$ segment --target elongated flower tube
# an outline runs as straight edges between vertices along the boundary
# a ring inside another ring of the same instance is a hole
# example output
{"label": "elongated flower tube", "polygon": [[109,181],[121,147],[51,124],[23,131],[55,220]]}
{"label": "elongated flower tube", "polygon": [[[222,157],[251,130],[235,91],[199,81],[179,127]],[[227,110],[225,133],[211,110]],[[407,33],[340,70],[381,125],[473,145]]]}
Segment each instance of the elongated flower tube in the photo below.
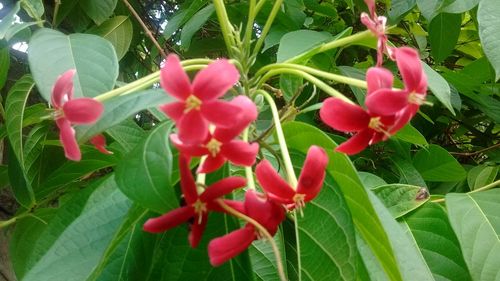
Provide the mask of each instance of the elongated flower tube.
{"label": "elongated flower tube", "polygon": [[73,77],[77,70],[71,69],[58,77],[52,91],[51,103],[55,110],[54,115],[56,124],[60,131],[60,140],[64,149],[66,158],[75,161],[79,161],[81,158],[81,152],[75,136],[75,131],[72,126],[74,124],[91,124],[97,121],[104,109],[103,105],[99,102],[91,98],[73,98]]}
{"label": "elongated flower tube", "polygon": [[363,24],[377,37],[377,66],[381,66],[383,62],[383,55],[385,51],[392,59],[392,48],[389,48],[387,44],[388,39],[386,33],[386,28],[387,18],[383,16],[378,16],[376,13],[375,0],[365,0],[365,2],[368,7],[370,14],[362,13],[360,19]]}
{"label": "elongated flower tube", "polygon": [[103,134],[99,134],[97,135],[96,135],[90,139],[90,143],[99,151],[104,154],[113,154],[113,152],[106,149],[106,139]]}
{"label": "elongated flower tube", "polygon": [[411,120],[418,111],[420,106],[425,102],[427,91],[427,79],[425,74],[417,51],[408,47],[402,47],[394,50],[395,58],[405,86],[403,90],[396,91],[388,89],[373,92],[367,96],[366,104],[370,111],[376,114],[383,115],[396,115],[396,120],[389,130],[391,134],[395,133]]}
{"label": "elongated flower tube", "polygon": [[[221,237],[213,239],[208,246],[208,251],[210,259],[210,263],[214,266],[220,265],[239,254],[248,248],[253,241],[260,238],[261,234],[257,230],[252,224],[248,223],[242,228],[234,231]],[[279,224],[285,219],[285,212],[283,208],[272,201],[267,199],[265,195],[257,193],[252,190],[248,190],[245,195],[244,208],[245,206],[245,214],[253,219],[263,226],[272,236],[277,232]]]}
{"label": "elongated flower tube", "polygon": [[149,232],[156,233],[166,231],[187,221],[194,218],[194,222],[191,225],[190,233],[188,238],[190,245],[194,248],[199,244],[207,222],[209,211],[221,211],[220,206],[214,201],[230,193],[234,190],[242,187],[246,185],[246,179],[241,177],[229,177],[221,180],[211,185],[202,193],[198,194],[195,182],[190,170],[187,157],[181,155],[179,158],[179,168],[181,181],[180,184],[186,205],[171,211],[159,217],[150,219],[145,222],[143,229]]}
{"label": "elongated flower tube", "polygon": [[207,155],[205,160],[197,170],[201,173],[209,173],[214,171],[221,167],[227,160],[236,165],[243,166],[250,166],[254,164],[259,148],[258,143],[248,143],[244,141],[235,139],[248,125],[256,119],[258,113],[255,105],[248,97],[242,96],[238,96],[229,103],[239,107],[241,111],[238,117],[233,120],[233,126],[228,128],[223,128],[217,127],[214,132],[209,134],[205,140],[200,144],[192,145],[182,142],[177,134],[172,134],[170,137],[173,144],[184,154],[192,156],[200,156]]}
{"label": "elongated flower tube", "polygon": [[325,169],[328,162],[328,157],[323,149],[317,146],[311,146],[308,151],[298,182],[296,190],[294,189],[284,180],[281,177],[267,160],[261,161],[256,168],[256,176],[258,181],[270,199],[278,203],[287,205],[288,209],[305,207],[305,203],[310,201],[316,197],[319,193],[323,184],[325,176]]}
{"label": "elongated flower tube", "polygon": [[208,126],[211,123],[219,127],[230,127],[234,119],[239,113],[239,107],[224,101],[217,99],[226,93],[239,79],[239,73],[237,69],[226,60],[222,59],[214,62],[204,69],[199,71],[191,84],[188,76],[181,66],[179,59],[176,55],[169,55],[164,66],[161,70],[160,79],[160,83],[163,89],[170,95],[174,97],[178,101],[163,105],[160,108],[164,113],[175,121],[177,126],[179,139],[186,144],[198,144],[204,141],[208,134]]}

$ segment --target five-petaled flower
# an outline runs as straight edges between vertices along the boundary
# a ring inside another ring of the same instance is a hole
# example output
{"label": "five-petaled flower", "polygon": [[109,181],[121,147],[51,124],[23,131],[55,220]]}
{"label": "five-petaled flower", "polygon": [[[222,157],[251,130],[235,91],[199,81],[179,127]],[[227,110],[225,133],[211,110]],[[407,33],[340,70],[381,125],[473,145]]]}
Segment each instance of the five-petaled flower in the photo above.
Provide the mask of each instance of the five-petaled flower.
{"label": "five-petaled flower", "polygon": [[248,125],[256,119],[258,113],[255,105],[248,97],[242,96],[237,96],[230,103],[239,107],[241,111],[238,118],[233,119],[233,126],[229,128],[223,128],[217,127],[213,132],[208,134],[207,138],[200,144],[191,145],[183,143],[177,134],[172,134],[170,137],[173,144],[184,154],[192,156],[199,156],[208,155],[198,169],[198,173],[209,173],[214,171],[221,167],[227,160],[236,165],[245,166],[250,166],[254,164],[259,147],[258,143],[249,143],[235,139]]}
{"label": "five-petaled flower", "polygon": [[78,161],[81,159],[81,152],[75,137],[75,131],[72,127],[72,124],[91,124],[97,121],[104,109],[102,104],[94,99],[90,98],[73,98],[73,77],[76,72],[73,68],[58,77],[52,91],[51,102],[55,110],[54,115],[55,121],[60,131],[60,140],[63,146],[67,158],[71,160]]}
{"label": "five-petaled flower", "polygon": [[298,182],[296,189],[292,188],[287,182],[282,179],[272,166],[269,161],[264,160],[259,163],[256,168],[256,177],[262,187],[270,199],[278,203],[287,205],[287,209],[300,208],[305,207],[305,203],[315,198],[321,190],[325,176],[325,169],[328,162],[328,157],[323,149],[317,146],[311,146],[308,151]]}
{"label": "five-petaled flower", "polygon": [[199,71],[191,84],[188,76],[181,66],[179,59],[176,55],[169,55],[164,66],[161,70],[160,79],[160,83],[163,89],[169,94],[179,100],[159,107],[164,113],[175,121],[177,126],[179,139],[186,144],[197,144],[202,142],[207,138],[208,132],[209,124],[213,124],[219,127],[230,127],[234,118],[238,116],[241,109],[237,106],[219,99],[218,98],[224,95],[239,79],[239,72],[235,67],[226,60],[222,59],[214,62],[204,69]]}
{"label": "five-petaled flower", "polygon": [[[234,231],[221,237],[211,240],[208,246],[208,252],[211,264],[217,266],[238,255],[250,246],[254,240],[261,238],[262,234],[249,222],[242,228]],[[265,195],[257,193],[252,190],[248,190],[245,195],[244,208],[244,214],[253,219],[263,226],[272,237],[277,232],[279,224],[285,219],[285,209],[272,201],[267,199]]]}
{"label": "five-petaled flower", "polygon": [[408,47],[402,47],[394,50],[395,58],[405,86],[403,90],[396,90],[386,89],[373,92],[367,95],[366,104],[370,111],[376,114],[388,116],[392,115],[396,115],[396,120],[389,130],[391,135],[396,132],[412,119],[419,109],[419,108],[425,101],[427,90],[427,79],[425,74],[417,51]]}
{"label": "five-petaled flower", "polygon": [[221,180],[207,187],[205,191],[200,194],[198,194],[195,182],[190,170],[187,157],[181,155],[179,158],[179,167],[181,182],[180,184],[186,205],[171,211],[159,217],[150,219],[146,221],[143,227],[145,231],[156,233],[165,231],[191,219],[195,219],[190,228],[189,240],[190,244],[193,248],[197,246],[202,237],[203,232],[206,226],[209,211],[222,211],[216,201],[219,198],[229,193],[238,188],[242,187],[246,184],[246,180],[241,177],[229,177]]}

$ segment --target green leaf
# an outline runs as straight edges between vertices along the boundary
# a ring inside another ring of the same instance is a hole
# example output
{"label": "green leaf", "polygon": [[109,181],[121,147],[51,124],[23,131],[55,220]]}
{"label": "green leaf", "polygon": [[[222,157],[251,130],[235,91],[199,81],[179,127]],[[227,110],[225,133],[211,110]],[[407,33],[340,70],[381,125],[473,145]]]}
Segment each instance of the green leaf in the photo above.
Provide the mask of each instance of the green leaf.
{"label": "green leaf", "polygon": [[161,89],[155,89],[151,90],[147,90],[113,98],[104,102],[104,111],[103,113],[97,122],[91,125],[84,125],[76,126],[76,131],[77,137],[80,142],[85,142],[95,135],[100,133],[120,123],[134,114],[140,111],[170,102],[173,99]]}
{"label": "green leaf", "polygon": [[391,22],[398,22],[403,16],[414,8],[416,4],[416,0],[394,0],[392,1],[391,2],[391,7],[388,13],[389,18]]}
{"label": "green leaf", "polygon": [[132,200],[136,203],[148,209],[161,213],[171,210],[179,205],[179,200],[174,187],[178,180],[178,175],[174,175],[174,157],[169,146],[169,137],[172,127],[171,122],[166,122],[157,126],[144,140],[125,157],[126,161],[122,161],[116,168],[116,180],[120,189]]}
{"label": "green leaf", "polygon": [[431,22],[429,26],[429,40],[431,47],[431,53],[437,63],[444,61],[453,51],[457,42],[460,33],[462,18],[461,14],[457,14],[439,13]]}
{"label": "green leaf", "polygon": [[15,155],[15,153],[12,147],[9,142],[8,149],[8,154],[10,155],[8,169],[9,179],[13,193],[14,197],[19,204],[28,209],[32,207],[35,203],[35,198],[33,190],[26,176],[24,168]]}
{"label": "green leaf", "polygon": [[182,29],[180,38],[181,42],[181,46],[183,50],[188,50],[190,46],[192,38],[196,32],[201,29],[211,16],[215,10],[213,4],[209,4],[198,12],[186,22]]}
{"label": "green leaf", "polygon": [[80,0],[79,3],[83,11],[98,25],[99,25],[109,18],[112,14],[117,4],[117,0]]}
{"label": "green leaf", "polygon": [[87,31],[87,33],[98,35],[108,40],[113,46],[116,52],[118,60],[122,59],[124,55],[128,52],[132,40],[133,34],[133,28],[131,20],[126,16],[117,16],[107,20],[98,26],[92,28]]}
{"label": "green leaf", "polygon": [[402,184],[388,184],[386,185],[378,186],[372,189],[374,193],[382,202],[392,215],[396,219],[401,217],[416,209],[428,201],[430,197],[428,190],[424,187]]}
{"label": "green leaf", "polygon": [[0,88],[1,90],[4,86],[6,81],[7,81],[9,69],[10,67],[10,54],[8,46],[0,49]]}
{"label": "green leaf", "polygon": [[59,236],[44,252],[43,256],[26,273],[23,279],[27,281],[34,280],[51,280],[55,281],[59,280],[63,281],[68,280],[85,280],[89,274],[98,263],[107,246],[110,242],[116,230],[124,218],[131,204],[129,200],[117,188],[113,177],[109,177],[90,196],[86,202],[80,214]]}
{"label": "green leaf", "polygon": [[481,0],[452,0],[452,2],[448,1],[446,2],[447,4],[442,8],[442,12],[447,13],[455,13],[459,14],[470,10],[477,6],[480,1]]}
{"label": "green leaf", "polygon": [[279,47],[277,53],[277,62],[283,62],[294,57],[310,50],[322,43],[326,42],[332,39],[332,36],[328,33],[320,32],[309,30],[298,30],[287,33],[281,38]]}
{"label": "green leaf", "polygon": [[190,6],[182,6],[178,11],[168,22],[162,35],[167,39],[168,39],[183,25],[190,19],[194,16],[194,14],[200,10],[205,4],[207,0],[196,0],[189,2],[185,2]]}
{"label": "green leaf", "polygon": [[470,190],[474,190],[482,187],[491,183],[496,179],[498,173],[499,167],[497,166],[493,166],[482,165],[472,168],[468,173],[467,180]]}
{"label": "green leaf", "polygon": [[401,130],[396,133],[395,137],[401,140],[414,144],[418,146],[428,146],[428,143],[424,136],[415,128],[410,124],[405,125]]}
{"label": "green leaf", "polygon": [[384,270],[393,280],[401,280],[401,274],[396,264],[394,253],[379,219],[368,197],[366,190],[362,185],[352,163],[346,155],[332,151],[337,146],[327,135],[317,128],[307,124],[298,122],[286,122],[283,127],[288,146],[305,154],[311,145],[317,145],[324,148],[329,157],[329,161],[327,170],[338,185],[343,194],[351,214],[356,229],[367,243],[381,263]]}
{"label": "green leaf", "polygon": [[8,170],[8,166],[4,165],[0,165],[0,190],[1,190],[8,185],[9,185],[10,179],[9,181]]}
{"label": "green leaf", "polygon": [[419,172],[410,161],[401,157],[395,157],[391,159],[400,175],[400,183],[426,187],[426,184]]}
{"label": "green leaf", "polygon": [[280,89],[283,95],[283,97],[286,101],[290,101],[292,98],[297,92],[303,84],[303,80],[302,78],[295,75],[286,74],[282,74],[280,77]]}
{"label": "green leaf", "polygon": [[479,35],[482,47],[487,57],[495,70],[496,75],[495,80],[500,79],[500,35],[497,29],[500,24],[500,19],[498,16],[500,13],[500,6],[496,0],[481,0],[479,3],[479,7],[477,13],[477,17],[479,28]]}
{"label": "green leaf", "polygon": [[13,23],[15,19],[15,15],[19,12],[20,8],[20,5],[21,1],[17,1],[13,6],[11,11],[10,11],[4,16],[0,22],[0,40],[5,38],[6,33]]}
{"label": "green leaf", "polygon": [[113,89],[118,73],[118,63],[115,52],[112,45],[106,40],[96,35],[84,34],[72,34],[68,36],[58,31],[50,29],[42,28],[35,33],[29,42],[30,50],[28,57],[30,68],[39,91],[46,100],[50,102],[52,88],[58,76],[70,69],[77,69],[74,79],[74,97],[93,97]]}
{"label": "green leaf", "polygon": [[470,194],[459,194],[451,193],[446,195],[446,206],[448,211],[451,224],[459,240],[465,261],[468,267],[473,280],[499,280],[498,267],[500,263],[500,220],[498,216],[498,211],[500,207],[500,189],[486,191]]}
{"label": "green leaf", "polygon": [[[39,25],[44,22],[42,21],[38,21],[40,22],[28,22],[16,23],[11,26],[7,31],[5,34],[5,38],[8,42],[9,41],[16,35],[22,31],[23,31],[29,27],[37,24]],[[29,30],[28,29],[26,33],[27,33],[31,35],[31,31]]]}
{"label": "green leaf", "polygon": [[366,172],[358,172],[359,177],[364,187],[367,188],[371,189],[379,186],[386,185],[387,183],[385,180],[377,176],[377,175]]}
{"label": "green leaf", "polygon": [[44,6],[42,0],[22,0],[20,1],[22,7],[27,13],[30,17],[39,21],[42,20],[42,17],[44,13]]}
{"label": "green leaf", "polygon": [[448,83],[440,74],[435,71],[429,66],[422,61],[423,69],[427,77],[428,82],[428,86],[432,92],[436,97],[451,113],[455,115],[453,107],[451,103],[451,91],[450,87]]}
{"label": "green leaf", "polygon": [[441,7],[445,1],[446,0],[417,0],[417,4],[423,16],[430,22],[431,22],[434,17],[439,13]]}
{"label": "green leaf", "polygon": [[[277,269],[276,260],[272,247],[268,241],[262,240],[258,240],[253,242],[248,251],[252,265],[252,268],[255,274],[255,279],[261,281],[279,281],[280,279],[277,273]],[[288,262],[286,255],[285,248],[285,243],[281,229],[279,229],[274,238],[282,258],[283,263]],[[286,275],[287,268],[286,264],[283,264]]]}
{"label": "green leaf", "polygon": [[50,165],[45,165],[43,161],[43,156],[46,149],[44,143],[47,138],[50,129],[53,129],[47,123],[42,123],[35,126],[33,128],[28,135],[24,147],[25,160],[24,165],[27,179],[35,191],[37,189],[41,182],[42,177],[47,169],[57,167],[57,163],[55,155],[50,155],[51,163],[51,167],[47,167]]}
{"label": "green leaf", "polygon": [[[366,72],[362,70],[353,67],[347,66],[339,66],[338,68],[343,75],[354,78],[364,80],[366,76]],[[349,85],[358,103],[363,105],[365,103],[366,91],[367,90],[363,89],[350,85]]]}
{"label": "green leaf", "polygon": [[433,145],[433,144],[426,148],[419,150],[415,155],[413,159],[413,165],[420,173],[423,178],[427,181],[435,181],[440,182],[465,180],[466,172],[464,169],[452,155],[450,155],[448,151],[437,145]]}
{"label": "green leaf", "polygon": [[408,216],[406,216],[402,222],[411,232],[407,233],[413,237],[436,280],[464,281],[471,280],[470,274],[464,261],[458,240],[452,228],[444,208],[436,203],[427,203]]}
{"label": "green leaf", "polygon": [[108,135],[109,135],[122,147],[124,152],[129,152],[139,144],[147,133],[132,120],[128,119],[121,123],[106,131]]}

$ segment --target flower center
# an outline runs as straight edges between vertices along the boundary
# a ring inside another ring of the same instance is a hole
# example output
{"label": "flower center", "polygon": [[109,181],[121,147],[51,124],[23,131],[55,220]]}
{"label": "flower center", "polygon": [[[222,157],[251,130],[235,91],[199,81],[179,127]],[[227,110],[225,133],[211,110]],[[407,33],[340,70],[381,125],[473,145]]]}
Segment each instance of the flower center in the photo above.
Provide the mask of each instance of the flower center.
{"label": "flower center", "polygon": [[422,94],[414,92],[413,92],[408,95],[408,102],[412,104],[421,105],[425,103],[425,96]]}
{"label": "flower center", "polygon": [[307,195],[303,194],[297,194],[299,193],[295,194],[293,198],[292,198],[295,203],[297,208],[301,208],[305,206],[305,201],[304,203],[305,197]]}
{"label": "flower center", "polygon": [[195,212],[198,216],[198,224],[201,224],[203,215],[202,217],[203,212],[207,212],[207,204],[203,202],[199,199],[198,198],[196,202],[192,204],[192,208],[193,207]]}
{"label": "flower center", "polygon": [[380,116],[378,117],[372,117],[369,122],[368,127],[376,131],[377,132],[382,133],[387,136],[390,137],[390,136],[389,132],[385,129],[385,124],[381,121],[381,117]]}
{"label": "flower center", "polygon": [[185,106],[184,113],[187,113],[194,109],[195,110],[199,111],[201,107],[202,103],[202,101],[197,97],[193,95],[190,95],[185,101]]}
{"label": "flower center", "polygon": [[205,146],[208,150],[211,156],[214,157],[219,153],[221,149],[222,143],[217,140],[214,138],[212,138]]}

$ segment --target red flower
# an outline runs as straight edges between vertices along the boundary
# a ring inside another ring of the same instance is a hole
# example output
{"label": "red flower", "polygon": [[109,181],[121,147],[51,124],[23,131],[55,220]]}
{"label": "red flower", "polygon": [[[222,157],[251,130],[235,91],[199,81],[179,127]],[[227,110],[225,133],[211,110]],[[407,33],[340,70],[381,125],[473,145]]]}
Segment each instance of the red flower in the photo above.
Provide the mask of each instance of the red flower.
{"label": "red flower", "polygon": [[95,148],[99,151],[104,154],[113,154],[113,152],[106,149],[106,138],[101,134],[97,134],[99,135],[96,135],[90,139],[90,143],[95,146]]}
{"label": "red flower", "polygon": [[296,191],[285,181],[279,175],[268,161],[264,160],[259,163],[256,168],[256,176],[261,186],[267,194],[270,199],[278,203],[289,205],[290,208],[299,207],[304,207],[305,203],[315,198],[321,190],[325,176],[325,169],[328,162],[328,157],[323,149],[317,146],[311,146],[308,151],[298,182]]}
{"label": "red flower", "polygon": [[208,126],[210,122],[221,127],[230,127],[234,117],[238,115],[240,109],[237,106],[217,99],[226,93],[239,79],[239,73],[235,67],[226,60],[219,60],[214,62],[198,73],[191,84],[188,76],[181,66],[179,59],[176,55],[169,55],[164,66],[161,71],[160,83],[163,89],[169,94],[179,100],[162,106],[159,108],[167,115],[175,121],[177,125],[179,138],[185,143],[194,144],[199,143],[205,140],[208,134]]}
{"label": "red flower", "polygon": [[386,26],[387,18],[383,16],[378,16],[376,13],[375,4],[375,0],[365,0],[365,2],[368,7],[370,14],[362,13],[360,19],[363,24],[377,37],[377,66],[381,66],[383,61],[383,53],[386,52],[392,58],[392,49],[387,46],[388,39],[386,33]]}
{"label": "red flower", "polygon": [[209,173],[214,171],[221,167],[227,160],[236,165],[245,166],[250,166],[254,164],[259,147],[257,143],[249,143],[239,140],[234,140],[248,125],[256,119],[258,113],[255,104],[248,98],[244,96],[237,96],[230,103],[239,107],[241,111],[239,119],[234,120],[232,128],[221,128],[217,127],[214,132],[209,134],[203,143],[194,145],[186,144],[181,141],[178,135],[174,134],[170,136],[172,143],[184,154],[192,156],[200,156],[207,155],[207,157],[198,170],[199,173]]}
{"label": "red flower", "polygon": [[245,179],[241,177],[229,177],[221,180],[211,185],[201,194],[197,194],[196,184],[190,170],[188,160],[182,154],[179,158],[179,167],[181,182],[181,188],[185,199],[186,205],[171,211],[159,217],[150,219],[146,221],[143,227],[145,231],[156,233],[165,231],[191,219],[194,219],[189,236],[189,240],[190,244],[193,248],[197,246],[201,238],[207,222],[209,211],[221,211],[221,209],[215,200],[231,192],[235,189],[243,187],[246,183]]}
{"label": "red flower", "polygon": [[389,132],[393,134],[403,127],[417,112],[419,108],[425,101],[427,90],[427,79],[425,74],[417,51],[408,47],[402,47],[394,50],[396,61],[404,82],[405,88],[400,91],[387,90],[374,92],[373,94],[367,96],[366,103],[371,112],[381,115],[395,115],[396,119],[395,124],[391,127]]}
{"label": "red flower", "polygon": [[60,131],[60,140],[64,149],[66,158],[71,160],[78,161],[81,159],[81,153],[75,137],[75,131],[72,127],[72,124],[91,124],[97,121],[104,109],[101,103],[91,98],[79,98],[73,99],[73,77],[77,70],[72,69],[65,72],[65,73],[58,77],[52,91],[51,102],[55,110],[54,114],[56,123]]}
{"label": "red flower", "polygon": [[[232,258],[238,255],[250,246],[253,241],[260,238],[262,236],[252,224],[248,223],[242,228],[234,231],[221,237],[213,239],[208,246],[208,250],[210,261],[213,266],[217,266],[222,264]],[[259,194],[252,190],[248,190],[245,195],[244,208],[245,206],[245,214],[255,220],[260,224],[273,236],[277,232],[279,224],[285,219],[285,213],[283,208],[272,201],[266,199],[265,195]]]}

